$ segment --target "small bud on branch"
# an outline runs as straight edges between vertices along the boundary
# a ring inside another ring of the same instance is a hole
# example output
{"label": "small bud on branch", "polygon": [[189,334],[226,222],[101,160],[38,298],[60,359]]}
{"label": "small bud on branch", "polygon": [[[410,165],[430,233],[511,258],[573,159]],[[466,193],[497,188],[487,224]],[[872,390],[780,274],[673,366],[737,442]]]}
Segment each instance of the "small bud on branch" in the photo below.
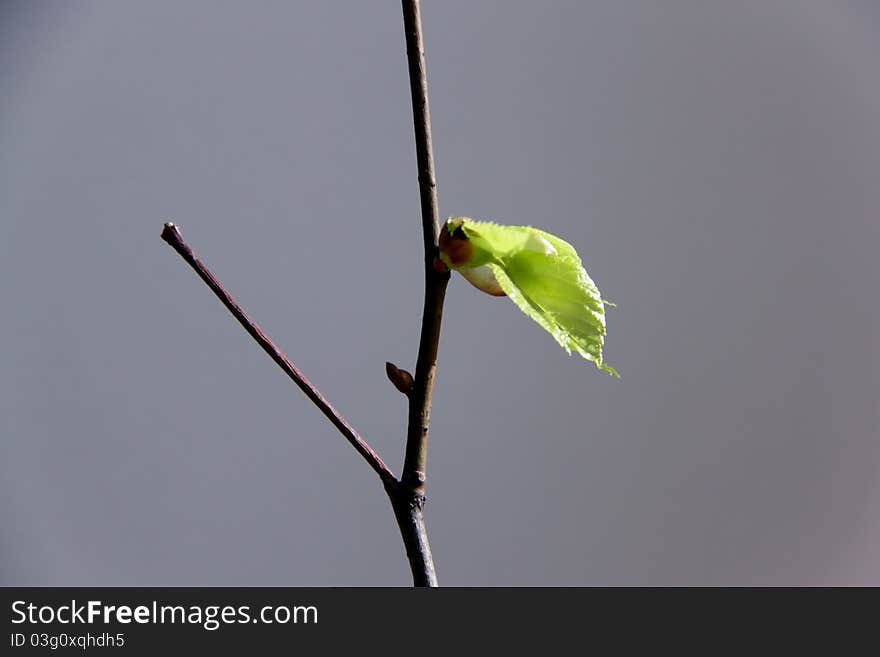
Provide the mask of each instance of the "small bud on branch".
{"label": "small bud on branch", "polygon": [[387,377],[397,390],[408,397],[412,391],[413,383],[413,376],[407,371],[399,368],[390,362],[386,362],[385,367]]}

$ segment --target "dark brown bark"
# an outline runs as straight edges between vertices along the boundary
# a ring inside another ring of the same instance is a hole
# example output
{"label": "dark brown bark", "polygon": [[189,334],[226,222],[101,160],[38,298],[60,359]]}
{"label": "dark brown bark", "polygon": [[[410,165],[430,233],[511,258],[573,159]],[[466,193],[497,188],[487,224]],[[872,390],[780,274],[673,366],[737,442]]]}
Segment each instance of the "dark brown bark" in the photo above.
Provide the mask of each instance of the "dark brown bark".
{"label": "dark brown bark", "polygon": [[425,290],[420,341],[413,386],[409,398],[409,411],[405,459],[397,502],[392,494],[392,500],[407,550],[416,586],[438,586],[423,516],[425,490],[428,435],[443,307],[449,272],[435,270],[434,261],[438,255],[439,223],[439,208],[437,196],[420,4],[419,0],[403,0],[402,4],[413,114],[424,245]]}

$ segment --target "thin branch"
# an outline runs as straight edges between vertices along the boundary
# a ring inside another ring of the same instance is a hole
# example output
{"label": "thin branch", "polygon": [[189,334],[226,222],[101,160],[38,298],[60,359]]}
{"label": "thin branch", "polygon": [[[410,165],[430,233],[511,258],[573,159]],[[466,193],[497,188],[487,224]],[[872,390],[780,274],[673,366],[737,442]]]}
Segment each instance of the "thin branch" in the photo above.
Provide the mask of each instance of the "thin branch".
{"label": "thin branch", "polygon": [[185,241],[177,227],[172,223],[165,223],[161,237],[172,246],[195,271],[245,329],[262,348],[325,415],[372,468],[387,487],[391,483],[397,483],[394,475],[374,450],[341,415],[246,313],[199,258]]}
{"label": "thin branch", "polygon": [[412,101],[424,245],[425,292],[420,340],[414,379],[409,395],[409,409],[404,466],[400,484],[392,487],[386,486],[407,552],[415,586],[434,587],[438,585],[423,514],[426,474],[427,443],[443,305],[450,272],[435,269],[434,262],[438,254],[439,214],[434,165],[420,4],[419,0],[402,0],[405,35]]}
{"label": "thin branch", "polygon": [[433,265],[438,253],[439,214],[433,153],[420,4],[419,0],[402,0],[413,112],[424,243],[425,293],[420,341],[413,387],[410,396],[406,451],[401,482],[418,495],[424,495],[426,472],[427,442],[443,306],[449,273],[437,271]]}
{"label": "thin branch", "polygon": [[415,373],[411,386],[402,379],[402,371],[392,365],[388,369],[389,377],[409,398],[407,437],[403,474],[399,481],[376,453],[342,417],[338,412],[247,315],[185,242],[179,230],[171,223],[165,225],[162,236],[190,265],[255,340],[322,411],[379,476],[390,499],[406,550],[415,586],[437,587],[437,579],[423,514],[428,431],[443,307],[449,272],[433,266],[438,255],[439,215],[434,167],[420,7],[420,0],[402,0],[413,112],[424,243],[425,295],[420,340]]}

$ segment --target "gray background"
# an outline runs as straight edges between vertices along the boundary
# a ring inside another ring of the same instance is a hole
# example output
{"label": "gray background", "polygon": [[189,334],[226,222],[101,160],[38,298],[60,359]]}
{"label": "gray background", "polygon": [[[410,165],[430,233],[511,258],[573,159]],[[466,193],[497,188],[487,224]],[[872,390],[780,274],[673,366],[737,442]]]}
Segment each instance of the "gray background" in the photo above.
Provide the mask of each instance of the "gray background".
{"label": "gray background", "polygon": [[[576,244],[604,295],[620,304],[610,315],[606,359],[624,375],[618,382],[562,350],[508,301],[491,299],[455,278],[448,294],[430,446],[428,522],[441,583],[450,585],[687,584],[880,584],[880,444],[878,440],[878,239],[880,235],[880,13],[870,1],[461,2],[428,2],[424,10],[441,213],[544,227]],[[388,502],[372,472],[242,330],[158,234],[170,218],[243,304],[398,472],[403,452],[404,399],[384,380],[383,361],[413,366],[421,308],[419,205],[401,16],[398,2],[0,2],[0,418],[0,583],[26,585],[406,585],[410,578]]]}

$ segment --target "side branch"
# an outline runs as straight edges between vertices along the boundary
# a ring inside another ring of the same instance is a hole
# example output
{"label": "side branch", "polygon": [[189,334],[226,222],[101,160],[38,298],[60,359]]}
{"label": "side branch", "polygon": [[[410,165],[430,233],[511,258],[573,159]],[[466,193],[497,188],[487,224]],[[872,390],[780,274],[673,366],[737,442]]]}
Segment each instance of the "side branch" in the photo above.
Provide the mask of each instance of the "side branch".
{"label": "side branch", "polygon": [[260,346],[324,414],[376,473],[386,486],[395,482],[394,475],[374,450],[341,415],[245,312],[204,264],[185,241],[177,227],[172,223],[166,223],[161,234],[162,238],[177,251],[180,255],[196,272],[238,321]]}

